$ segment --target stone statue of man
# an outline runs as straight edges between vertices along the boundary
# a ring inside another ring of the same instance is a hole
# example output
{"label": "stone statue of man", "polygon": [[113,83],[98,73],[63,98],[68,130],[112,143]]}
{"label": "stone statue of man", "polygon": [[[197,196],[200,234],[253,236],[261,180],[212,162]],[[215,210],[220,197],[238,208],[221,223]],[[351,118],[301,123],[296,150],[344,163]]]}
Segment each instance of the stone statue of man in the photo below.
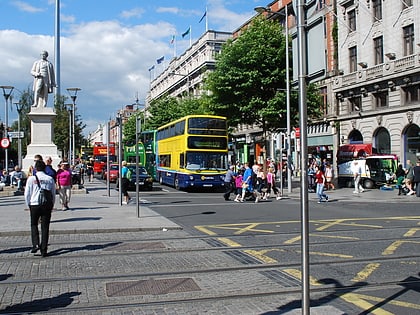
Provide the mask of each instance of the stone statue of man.
{"label": "stone statue of man", "polygon": [[35,61],[31,70],[31,74],[34,78],[33,86],[34,96],[34,102],[32,107],[47,107],[48,95],[49,93],[53,93],[53,88],[56,87],[55,76],[53,65],[47,59],[48,55],[48,51],[42,51],[40,60]]}

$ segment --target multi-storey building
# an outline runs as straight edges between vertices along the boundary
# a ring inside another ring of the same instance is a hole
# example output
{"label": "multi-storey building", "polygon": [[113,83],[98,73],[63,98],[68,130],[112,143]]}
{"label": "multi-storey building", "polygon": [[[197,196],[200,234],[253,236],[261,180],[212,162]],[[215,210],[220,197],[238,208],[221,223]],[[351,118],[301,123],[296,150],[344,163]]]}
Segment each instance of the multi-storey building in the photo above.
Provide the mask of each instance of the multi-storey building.
{"label": "multi-storey building", "polygon": [[371,143],[374,151],[380,154],[396,154],[404,166],[407,159],[413,162],[420,157],[420,40],[420,2],[411,0],[388,1],[382,0],[338,0],[337,14],[338,20],[338,57],[340,73],[332,82],[338,109],[339,137],[341,144],[356,143]]}
{"label": "multi-storey building", "polygon": [[202,85],[203,79],[207,72],[213,70],[215,66],[215,56],[220,53],[222,45],[233,35],[227,32],[221,32],[209,30],[205,33],[181,55],[172,59],[167,67],[156,78],[151,81],[150,88],[145,104],[146,110],[150,103],[152,101],[166,95],[174,97],[198,97],[208,91],[204,91]]}

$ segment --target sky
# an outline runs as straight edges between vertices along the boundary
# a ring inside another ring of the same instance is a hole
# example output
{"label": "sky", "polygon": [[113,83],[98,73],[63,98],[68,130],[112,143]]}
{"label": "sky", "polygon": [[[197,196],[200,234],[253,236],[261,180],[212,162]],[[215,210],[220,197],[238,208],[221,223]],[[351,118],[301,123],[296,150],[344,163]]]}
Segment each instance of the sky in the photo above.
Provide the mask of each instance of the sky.
{"label": "sky", "polygon": [[[257,6],[265,6],[273,1],[265,0],[156,0],[152,1],[140,0],[60,0],[60,40],[61,44],[60,65],[60,90],[62,95],[68,96],[66,89],[70,87],[77,87],[81,89],[77,97],[76,112],[87,126],[84,131],[85,136],[115,116],[116,112],[127,105],[135,103],[137,96],[140,104],[144,104],[150,81],[150,69],[154,64],[156,71],[163,70],[162,63],[157,68],[157,59],[164,57],[163,65],[167,64],[175,53],[179,57],[189,46],[189,36],[180,36],[191,27],[192,43],[205,33],[205,19],[199,22],[206,11],[209,30],[230,32],[235,30],[257,13],[253,10]],[[49,59],[54,65],[55,55],[54,48],[56,0],[0,0],[0,85],[10,85],[15,87],[13,102],[17,102],[22,91],[32,88],[33,77],[29,74],[33,63],[40,58],[40,52],[44,50],[49,52]],[[18,117],[14,104],[8,111],[8,121],[9,127]],[[0,103],[0,120],[5,121],[5,108],[4,99]],[[47,106],[52,107],[54,95],[50,94]],[[175,46],[170,41],[175,35]]]}

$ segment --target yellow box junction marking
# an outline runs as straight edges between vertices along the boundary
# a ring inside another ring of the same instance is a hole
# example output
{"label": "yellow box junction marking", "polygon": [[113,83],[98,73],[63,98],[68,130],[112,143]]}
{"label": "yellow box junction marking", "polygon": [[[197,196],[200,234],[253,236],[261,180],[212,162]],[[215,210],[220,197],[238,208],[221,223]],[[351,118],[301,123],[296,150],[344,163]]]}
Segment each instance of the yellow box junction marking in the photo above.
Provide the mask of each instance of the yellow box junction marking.
{"label": "yellow box junction marking", "polygon": [[[324,238],[341,239],[355,240],[359,240],[360,238],[355,237],[339,236],[330,235],[326,235],[312,234],[312,233],[308,236]],[[301,236],[297,236],[297,237],[292,238],[284,242],[284,244],[292,244],[301,240]]]}
{"label": "yellow box junction marking", "polygon": [[[371,301],[377,303],[385,302],[386,298],[382,298],[354,293],[345,293],[341,294],[335,294],[335,295],[349,303],[357,306],[363,310],[370,310],[370,313],[378,315],[395,315],[392,313],[377,307],[367,301]],[[387,304],[402,307],[419,310],[420,309],[420,305],[412,303],[391,300],[386,302]],[[302,281],[302,276],[300,271],[295,269],[284,269],[283,271],[301,281]],[[316,286],[322,285],[318,280],[310,276],[309,279],[311,285]]]}
{"label": "yellow box junction marking", "polygon": [[217,238],[217,240],[218,240],[226,245],[230,247],[242,247],[242,245],[236,242],[231,240],[228,238]]}
{"label": "yellow box junction marking", "polygon": [[404,237],[410,237],[415,235],[417,231],[420,231],[420,228],[411,228],[409,231],[404,234]]}
{"label": "yellow box junction marking", "polygon": [[364,269],[357,273],[357,275],[350,281],[357,282],[362,282],[368,278],[380,265],[380,263],[369,263],[371,264],[366,265]]}
{"label": "yellow box junction marking", "polygon": [[278,249],[267,249],[265,250],[244,250],[244,252],[258,259],[267,264],[273,264],[279,262],[275,259],[267,256],[264,254],[275,251],[284,252],[284,250]]}
{"label": "yellow box junction marking", "polygon": [[395,241],[385,249],[382,253],[382,255],[392,255],[401,245],[405,243],[409,243],[420,244],[420,242],[418,241],[400,240],[396,240],[398,241]]}

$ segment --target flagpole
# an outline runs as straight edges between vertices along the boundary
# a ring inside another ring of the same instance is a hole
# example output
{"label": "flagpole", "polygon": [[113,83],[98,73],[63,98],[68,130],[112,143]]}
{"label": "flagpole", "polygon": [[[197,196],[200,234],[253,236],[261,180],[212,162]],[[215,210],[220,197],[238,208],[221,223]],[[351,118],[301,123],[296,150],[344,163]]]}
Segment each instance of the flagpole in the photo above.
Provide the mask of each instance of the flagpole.
{"label": "flagpole", "polygon": [[192,28],[190,24],[190,30],[189,34],[190,40],[190,48],[192,45]]}
{"label": "flagpole", "polygon": [[174,58],[176,58],[176,37],[174,37],[174,41],[173,45],[174,43],[174,48],[173,52],[174,56],[173,54]]}
{"label": "flagpole", "polygon": [[206,8],[205,15],[206,13],[205,20],[205,30],[207,33],[208,29],[208,16],[207,5]]}

